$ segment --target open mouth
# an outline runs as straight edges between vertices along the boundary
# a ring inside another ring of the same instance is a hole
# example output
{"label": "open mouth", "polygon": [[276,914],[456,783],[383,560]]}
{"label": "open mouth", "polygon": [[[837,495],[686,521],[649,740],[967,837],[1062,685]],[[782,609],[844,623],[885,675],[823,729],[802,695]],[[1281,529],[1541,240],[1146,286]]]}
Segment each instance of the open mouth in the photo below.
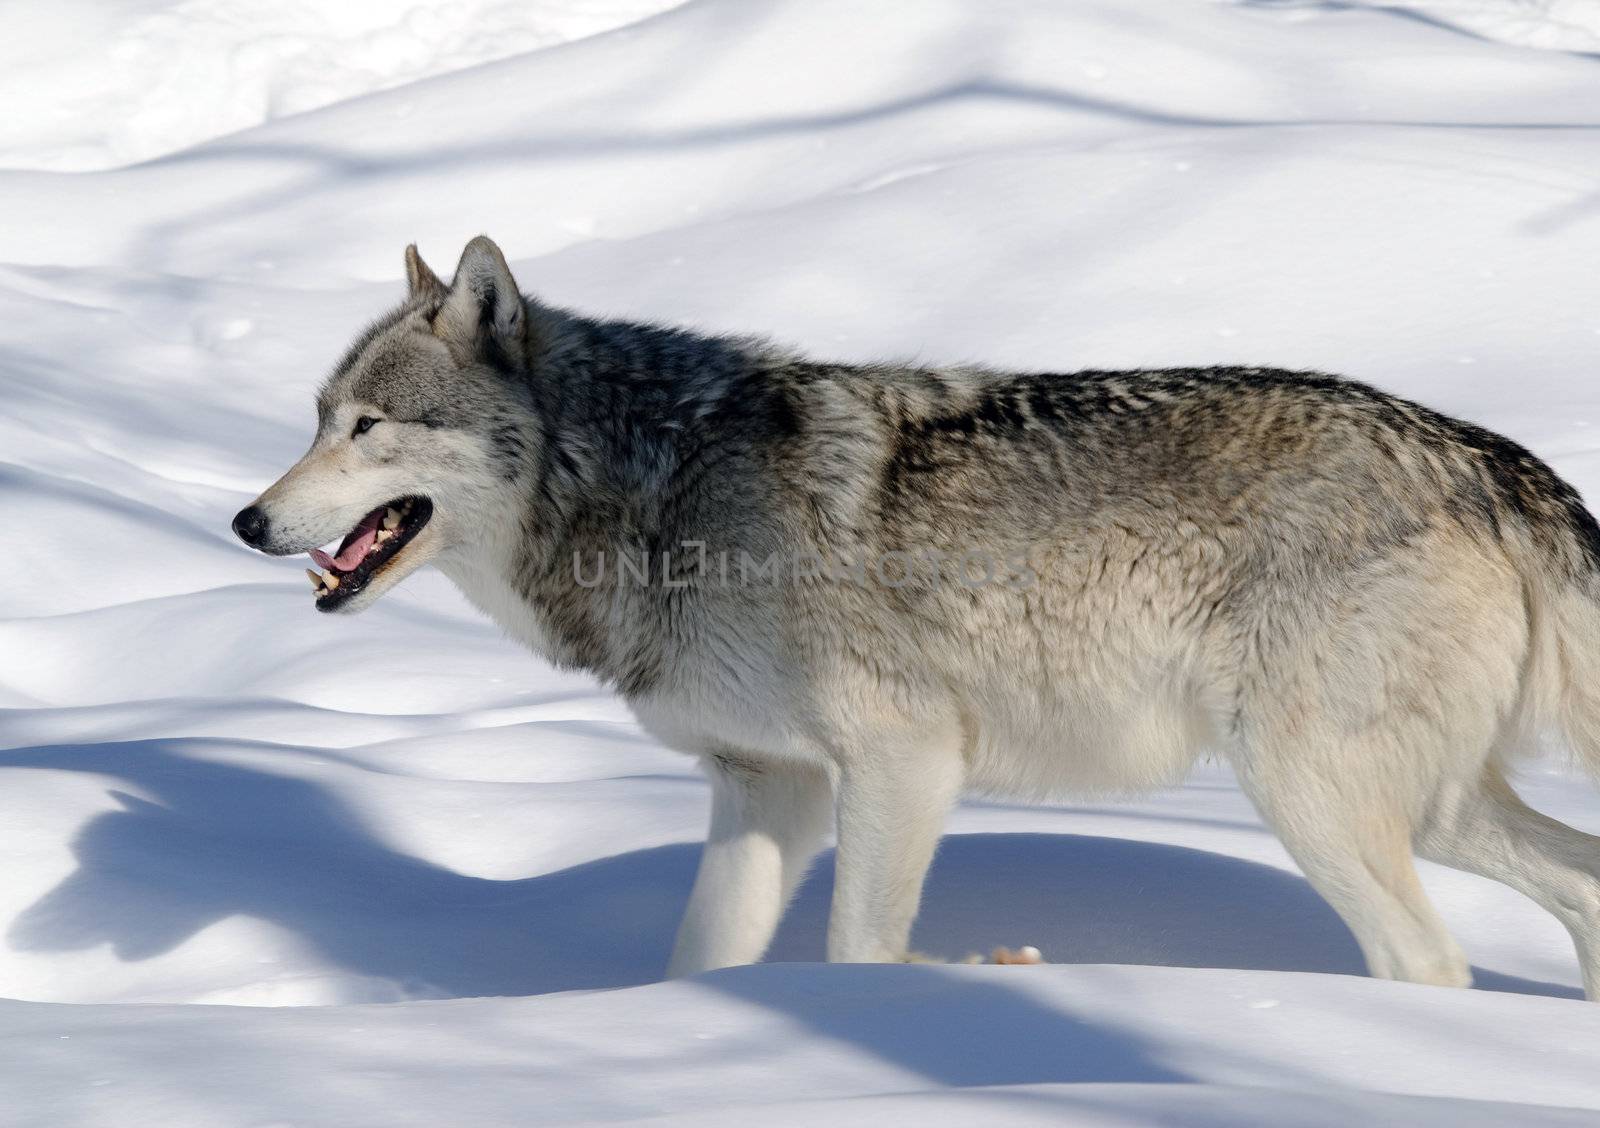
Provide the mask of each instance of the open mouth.
{"label": "open mouth", "polygon": [[334,554],[316,548],[309,554],[323,573],[307,569],[315,594],[315,604],[318,610],[331,611],[346,603],[366,587],[375,576],[385,569],[428,522],[434,508],[427,497],[414,496],[397,499],[370,512],[344,539]]}

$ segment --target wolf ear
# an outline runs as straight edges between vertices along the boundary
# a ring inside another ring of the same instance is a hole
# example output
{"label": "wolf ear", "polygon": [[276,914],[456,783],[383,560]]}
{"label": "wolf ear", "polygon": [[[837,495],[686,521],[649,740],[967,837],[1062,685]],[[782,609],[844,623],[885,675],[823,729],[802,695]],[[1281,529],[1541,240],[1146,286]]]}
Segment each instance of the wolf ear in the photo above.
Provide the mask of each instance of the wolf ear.
{"label": "wolf ear", "polygon": [[486,236],[477,236],[466,245],[449,290],[434,322],[434,333],[464,359],[486,361],[497,366],[520,370],[525,366],[528,319],[522,295],[498,246]]}
{"label": "wolf ear", "polygon": [[408,287],[408,296],[409,300],[435,301],[442,300],[446,293],[446,288],[442,282],[421,258],[415,243],[406,246],[404,257]]}

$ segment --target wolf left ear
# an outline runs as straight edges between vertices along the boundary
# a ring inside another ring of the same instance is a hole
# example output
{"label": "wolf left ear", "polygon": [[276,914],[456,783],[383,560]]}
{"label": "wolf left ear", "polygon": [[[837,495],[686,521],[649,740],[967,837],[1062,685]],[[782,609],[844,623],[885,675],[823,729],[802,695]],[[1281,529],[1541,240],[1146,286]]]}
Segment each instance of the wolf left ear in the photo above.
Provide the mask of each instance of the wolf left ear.
{"label": "wolf left ear", "polygon": [[485,235],[470,240],[463,252],[453,280],[434,321],[433,332],[464,359],[480,361],[521,371],[526,365],[528,319],[523,297],[498,246]]}

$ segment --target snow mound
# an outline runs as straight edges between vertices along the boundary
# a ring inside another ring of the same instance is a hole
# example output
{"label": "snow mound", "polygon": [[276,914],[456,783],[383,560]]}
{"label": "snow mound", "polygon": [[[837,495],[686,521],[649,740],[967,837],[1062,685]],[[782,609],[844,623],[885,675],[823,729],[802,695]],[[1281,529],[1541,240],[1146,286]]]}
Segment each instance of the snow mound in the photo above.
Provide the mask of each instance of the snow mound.
{"label": "snow mound", "polygon": [[1369,9],[1451,28],[1492,41],[1519,46],[1591,54],[1600,52],[1600,7],[1591,0],[1418,0],[1412,3],[1387,2],[1383,0],[1343,0],[1335,5],[1325,0],[1237,0],[1246,4],[1295,12],[1334,9]]}
{"label": "snow mound", "polygon": [[145,1124],[213,1128],[277,1123],[370,1126],[613,1123],[696,1125],[1055,1124],[1342,1128],[1363,1123],[1429,1126],[1594,1125],[1600,1094],[1592,1047],[1600,1036],[1600,1014],[1585,1006],[1317,976],[1116,967],[965,968],[790,965],[735,969],[687,981],[595,994],[338,1008],[74,1007],[0,1002],[0,1076],[17,1128]]}
{"label": "snow mound", "polygon": [[[800,892],[767,966],[658,985],[698,854],[708,796],[690,761],[658,747],[589,679],[548,670],[502,637],[427,570],[356,619],[318,617],[297,564],[250,554],[230,536],[229,517],[305,449],[316,382],[360,327],[401,293],[401,247],[414,240],[442,271],[474,233],[495,235],[524,284],[559,305],[780,337],[823,356],[903,357],[1039,368],[1247,362],[1343,371],[1508,433],[1600,497],[1600,321],[1591,298],[1600,237],[1594,158],[1600,73],[1573,30],[1594,26],[1577,0],[1488,5],[1057,0],[735,0],[251,6],[232,0],[28,1],[7,22],[0,176],[0,484],[10,582],[0,589],[0,970],[0,1078],[8,1124],[517,1124],[656,1117],[666,1124],[944,1122],[1173,1124],[1578,1123],[1600,1111],[1600,1047],[1569,940],[1556,920],[1503,887],[1425,864],[1420,876],[1472,960],[1480,990],[1449,992],[1365,980],[1351,935],[1299,875],[1225,769],[1205,765],[1182,786],[1126,803],[964,805],[936,862],[914,943],[942,957],[1032,943],[1059,965],[1041,968],[822,968],[831,867],[826,855]],[[1535,761],[1518,786],[1539,810],[1600,833],[1594,787],[1556,761]]]}
{"label": "snow mound", "polygon": [[670,7],[681,0],[414,0],[285,0],[267,5],[249,0],[136,0],[112,5],[86,0],[32,4],[24,17],[8,19],[6,40],[0,47],[0,99],[9,106],[26,105],[30,112],[0,117],[0,169],[101,170],[150,159],[277,118],[623,26]]}

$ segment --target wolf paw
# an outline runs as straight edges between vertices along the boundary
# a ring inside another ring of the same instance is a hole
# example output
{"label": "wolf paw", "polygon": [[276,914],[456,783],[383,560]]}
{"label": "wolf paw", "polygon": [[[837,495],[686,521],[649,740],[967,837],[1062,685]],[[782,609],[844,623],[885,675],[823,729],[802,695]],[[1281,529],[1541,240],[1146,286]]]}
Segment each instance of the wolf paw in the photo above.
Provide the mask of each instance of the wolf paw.
{"label": "wolf paw", "polygon": [[[1007,964],[1024,965],[1041,964],[1045,962],[1039,949],[1029,944],[1014,950],[1004,947],[995,948],[988,959],[990,963],[998,965]],[[971,958],[971,962],[982,962],[981,959]]]}
{"label": "wolf paw", "polygon": [[[979,952],[970,952],[962,957],[962,963],[1042,963],[1046,960],[1031,943],[1013,950],[1008,947],[998,947],[986,958]],[[925,957],[921,957],[914,961],[921,964],[931,962]]]}
{"label": "wolf paw", "polygon": [[[958,962],[972,966],[987,963],[998,965],[1005,964],[1023,965],[1041,964],[1045,962],[1039,949],[1029,944],[1014,950],[1006,947],[996,947],[987,958],[978,953],[970,953]],[[910,964],[942,964],[950,961],[919,952],[909,951],[900,957],[900,962]]]}

